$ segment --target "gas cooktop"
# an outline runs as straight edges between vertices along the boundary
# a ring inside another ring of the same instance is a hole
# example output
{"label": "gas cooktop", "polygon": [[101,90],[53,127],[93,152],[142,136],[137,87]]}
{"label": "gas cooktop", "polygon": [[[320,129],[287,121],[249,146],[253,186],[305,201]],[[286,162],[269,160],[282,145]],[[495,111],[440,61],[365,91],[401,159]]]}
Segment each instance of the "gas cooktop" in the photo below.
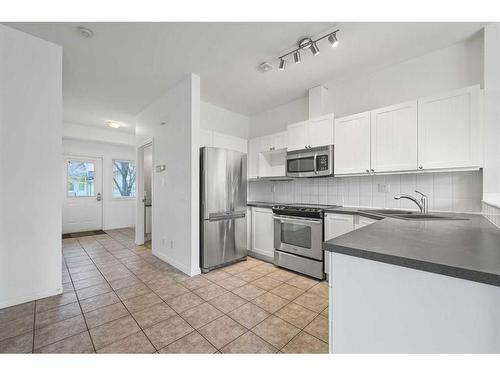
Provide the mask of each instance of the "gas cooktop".
{"label": "gas cooktop", "polygon": [[291,216],[295,216],[317,218],[323,218],[325,209],[334,208],[340,206],[330,205],[306,204],[280,204],[273,206],[272,210],[275,214]]}

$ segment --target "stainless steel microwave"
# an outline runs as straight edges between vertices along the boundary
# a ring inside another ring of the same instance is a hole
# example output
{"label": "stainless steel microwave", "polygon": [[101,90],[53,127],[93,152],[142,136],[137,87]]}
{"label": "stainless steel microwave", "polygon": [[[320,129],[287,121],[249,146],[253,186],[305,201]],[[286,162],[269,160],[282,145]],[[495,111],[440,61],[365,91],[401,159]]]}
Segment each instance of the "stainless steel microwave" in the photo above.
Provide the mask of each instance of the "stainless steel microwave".
{"label": "stainless steel microwave", "polygon": [[291,151],[287,152],[286,157],[286,175],[290,177],[312,177],[331,176],[334,172],[333,165],[334,167],[334,145],[329,145],[327,146],[323,146]]}

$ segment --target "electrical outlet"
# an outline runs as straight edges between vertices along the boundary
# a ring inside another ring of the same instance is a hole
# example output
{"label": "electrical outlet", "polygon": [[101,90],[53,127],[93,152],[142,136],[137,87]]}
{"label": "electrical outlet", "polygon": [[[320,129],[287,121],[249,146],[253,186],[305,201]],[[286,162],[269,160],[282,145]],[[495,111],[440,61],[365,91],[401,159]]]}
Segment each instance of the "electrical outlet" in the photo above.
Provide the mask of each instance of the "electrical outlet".
{"label": "electrical outlet", "polygon": [[172,239],[170,242],[170,248],[173,249],[174,247],[174,242]]}

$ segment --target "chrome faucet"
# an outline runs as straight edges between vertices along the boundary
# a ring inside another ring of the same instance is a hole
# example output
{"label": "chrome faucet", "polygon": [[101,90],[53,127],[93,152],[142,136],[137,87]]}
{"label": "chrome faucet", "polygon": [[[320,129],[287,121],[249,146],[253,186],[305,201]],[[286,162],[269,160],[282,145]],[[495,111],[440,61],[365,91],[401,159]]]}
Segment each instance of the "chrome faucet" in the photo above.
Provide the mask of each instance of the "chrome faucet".
{"label": "chrome faucet", "polygon": [[410,195],[404,194],[399,194],[394,196],[394,199],[398,200],[401,199],[408,199],[412,201],[419,207],[421,214],[427,214],[428,212],[428,205],[427,196],[419,191],[415,190],[415,192],[421,195],[421,199],[419,200],[416,198]]}

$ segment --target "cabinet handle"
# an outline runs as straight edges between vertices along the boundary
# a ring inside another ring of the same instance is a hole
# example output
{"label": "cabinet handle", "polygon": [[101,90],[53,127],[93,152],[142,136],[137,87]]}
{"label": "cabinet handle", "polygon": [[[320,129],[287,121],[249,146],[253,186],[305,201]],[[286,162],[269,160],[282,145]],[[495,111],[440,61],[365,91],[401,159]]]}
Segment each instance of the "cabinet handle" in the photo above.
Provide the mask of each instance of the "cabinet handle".
{"label": "cabinet handle", "polygon": [[370,170],[368,169],[365,170],[367,171],[365,172],[370,173]]}
{"label": "cabinet handle", "polygon": [[376,171],[373,169],[371,169],[371,172],[374,173]]}
{"label": "cabinet handle", "polygon": [[418,169],[422,170],[424,168],[422,167],[424,166],[420,165],[419,164]]}

